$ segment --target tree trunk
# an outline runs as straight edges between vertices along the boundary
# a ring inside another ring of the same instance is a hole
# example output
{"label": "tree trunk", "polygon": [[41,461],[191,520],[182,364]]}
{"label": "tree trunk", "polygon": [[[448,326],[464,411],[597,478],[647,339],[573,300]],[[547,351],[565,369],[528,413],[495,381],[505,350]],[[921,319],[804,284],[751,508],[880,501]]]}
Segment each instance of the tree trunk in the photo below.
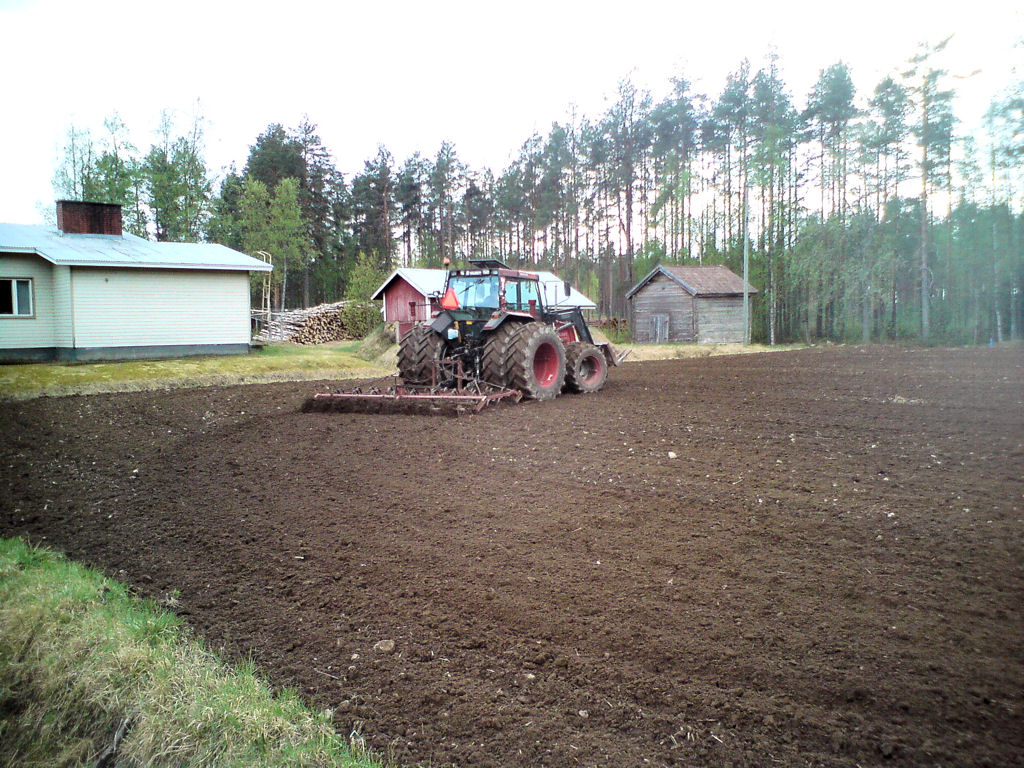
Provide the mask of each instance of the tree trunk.
{"label": "tree trunk", "polygon": [[[929,314],[930,306],[930,284],[928,262],[928,160],[927,145],[924,143],[922,151],[923,155],[922,164],[922,186],[920,232],[920,275],[921,307],[921,329],[922,341],[927,341],[930,334],[930,318]],[[927,130],[927,113],[925,113],[924,124]]]}
{"label": "tree trunk", "polygon": [[1012,341],[1020,338],[1019,320],[1020,310],[1020,300],[1021,286],[1018,279],[1011,280],[1010,305],[1010,337]]}
{"label": "tree trunk", "polygon": [[287,263],[286,259],[282,271],[282,284],[279,299],[278,310],[281,311],[284,309],[286,301],[287,279],[288,276]]}
{"label": "tree trunk", "polygon": [[633,243],[632,232],[634,197],[633,183],[634,169],[630,167],[626,183],[625,198],[626,209],[625,214],[625,235],[626,239],[625,268],[625,280],[627,285],[623,292],[632,286],[633,276]]}
{"label": "tree trunk", "polygon": [[871,328],[872,304],[869,286],[865,283],[862,301],[862,315],[861,322],[862,326],[861,341],[864,344],[870,343],[871,337]]}

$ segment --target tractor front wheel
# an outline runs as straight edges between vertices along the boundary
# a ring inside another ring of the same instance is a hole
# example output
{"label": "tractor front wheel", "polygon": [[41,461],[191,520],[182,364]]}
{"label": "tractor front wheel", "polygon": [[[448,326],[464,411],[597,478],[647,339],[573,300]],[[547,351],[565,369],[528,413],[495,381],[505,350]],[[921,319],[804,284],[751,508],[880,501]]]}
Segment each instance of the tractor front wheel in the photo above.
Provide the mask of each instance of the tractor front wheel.
{"label": "tractor front wheel", "polygon": [[403,383],[411,385],[428,385],[434,383],[438,362],[442,359],[445,345],[445,340],[426,325],[416,324],[400,340],[398,355],[398,370]]}
{"label": "tractor front wheel", "polygon": [[532,322],[524,325],[512,336],[507,369],[511,386],[519,390],[527,397],[538,400],[546,400],[556,397],[562,389],[566,370],[564,345],[553,327],[539,322]]}
{"label": "tractor front wheel", "polygon": [[589,393],[598,391],[604,386],[608,373],[608,364],[602,352],[594,345],[583,343],[573,343],[566,346],[566,370],[565,387],[567,391],[577,393]]}

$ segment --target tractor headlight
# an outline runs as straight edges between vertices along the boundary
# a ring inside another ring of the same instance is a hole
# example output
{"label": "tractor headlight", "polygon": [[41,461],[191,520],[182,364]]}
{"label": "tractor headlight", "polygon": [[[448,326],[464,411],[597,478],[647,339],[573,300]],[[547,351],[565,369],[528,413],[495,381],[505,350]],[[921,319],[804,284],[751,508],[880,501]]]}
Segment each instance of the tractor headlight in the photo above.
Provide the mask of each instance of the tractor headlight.
{"label": "tractor headlight", "polygon": [[447,330],[447,336],[449,340],[457,339],[459,335],[458,328],[453,326]]}

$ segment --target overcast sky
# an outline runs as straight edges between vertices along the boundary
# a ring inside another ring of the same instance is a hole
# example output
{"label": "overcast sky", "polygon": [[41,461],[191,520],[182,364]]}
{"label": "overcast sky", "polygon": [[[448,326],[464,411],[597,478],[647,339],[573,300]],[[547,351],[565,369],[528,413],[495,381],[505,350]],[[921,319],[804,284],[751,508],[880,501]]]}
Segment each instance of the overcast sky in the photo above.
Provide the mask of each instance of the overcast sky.
{"label": "overcast sky", "polygon": [[745,56],[756,70],[772,47],[777,51],[785,80],[800,107],[821,70],[840,59],[851,66],[859,97],[866,95],[883,76],[898,71],[921,43],[955,34],[941,62],[956,74],[982,73],[954,84],[962,95],[955,111],[967,129],[974,130],[994,95],[1022,73],[1024,18],[1019,2],[938,3],[865,0],[848,4],[795,0],[692,3],[688,2],[521,0],[498,2],[456,0],[262,3],[189,0],[155,3],[144,0],[0,0],[0,222],[37,223],[53,203],[52,177],[69,127],[88,128],[99,137],[104,119],[116,110],[131,130],[134,143],[144,151],[154,139],[161,109],[172,108],[182,131],[197,112],[205,119],[207,164],[219,177],[233,161],[241,168],[256,137],[273,121],[293,128],[307,114],[348,178],[384,144],[400,162],[417,150],[431,157],[445,138],[454,142],[459,156],[473,167],[501,170],[533,131],[543,133],[572,112],[595,117],[605,109],[621,78],[629,77],[659,98],[669,91],[671,76],[686,76],[696,91],[716,95]]}

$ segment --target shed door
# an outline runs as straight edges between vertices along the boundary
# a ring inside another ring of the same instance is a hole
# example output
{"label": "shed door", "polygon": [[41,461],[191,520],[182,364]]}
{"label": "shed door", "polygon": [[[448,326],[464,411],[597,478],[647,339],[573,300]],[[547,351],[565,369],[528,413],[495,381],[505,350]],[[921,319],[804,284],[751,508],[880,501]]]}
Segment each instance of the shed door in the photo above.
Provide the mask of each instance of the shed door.
{"label": "shed door", "polygon": [[651,316],[651,342],[659,344],[663,344],[668,342],[669,328],[669,316],[664,314],[655,314]]}

